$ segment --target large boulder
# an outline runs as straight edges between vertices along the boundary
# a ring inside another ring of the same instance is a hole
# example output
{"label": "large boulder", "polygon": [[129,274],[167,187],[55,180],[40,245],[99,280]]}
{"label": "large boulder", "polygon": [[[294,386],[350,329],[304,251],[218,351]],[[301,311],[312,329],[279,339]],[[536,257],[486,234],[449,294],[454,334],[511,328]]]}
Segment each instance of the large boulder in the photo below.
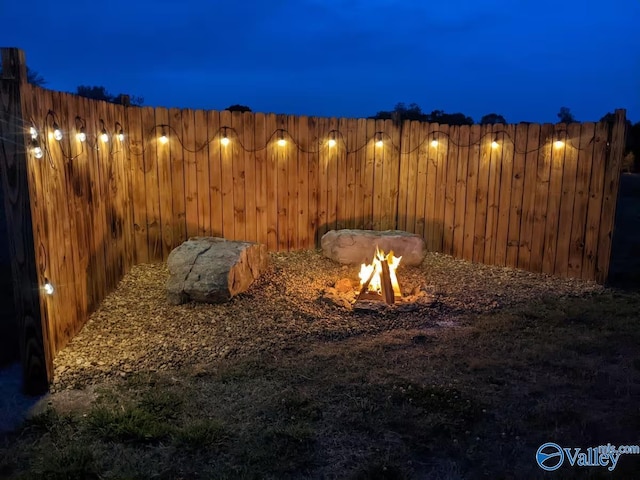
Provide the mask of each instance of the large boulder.
{"label": "large boulder", "polygon": [[366,264],[370,263],[374,256],[377,247],[387,253],[392,250],[396,257],[402,256],[401,265],[418,266],[424,260],[427,251],[424,239],[416,234],[398,230],[377,231],[366,230],[341,229],[343,230],[332,230],[323,235],[320,243],[325,256],[341,264],[353,265]]}
{"label": "large boulder", "polygon": [[217,237],[192,237],[171,252],[167,261],[170,276],[166,285],[168,301],[172,304],[176,305],[191,301],[214,303],[226,302],[234,296],[247,290],[254,281],[264,272],[268,264],[268,254],[266,245],[247,242],[230,241]]}

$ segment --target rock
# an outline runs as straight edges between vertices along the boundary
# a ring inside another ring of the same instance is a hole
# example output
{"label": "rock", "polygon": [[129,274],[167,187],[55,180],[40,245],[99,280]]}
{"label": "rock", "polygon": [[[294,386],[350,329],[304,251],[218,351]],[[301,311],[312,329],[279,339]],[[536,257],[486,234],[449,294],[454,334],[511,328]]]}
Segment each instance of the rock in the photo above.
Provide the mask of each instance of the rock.
{"label": "rock", "polygon": [[266,245],[247,242],[230,241],[217,237],[192,237],[170,253],[167,264],[170,275],[166,285],[168,302],[175,305],[193,301],[211,303],[222,303],[247,290],[250,286],[265,270],[268,264],[268,254]]}
{"label": "rock", "polygon": [[368,230],[356,230],[345,229],[341,230],[331,230],[322,236],[321,245],[324,256],[342,264],[352,265],[367,264],[372,260],[377,246],[386,253],[392,250],[396,257],[402,256],[401,265],[416,266],[421,264],[427,253],[425,241],[419,235],[397,230],[378,231]]}

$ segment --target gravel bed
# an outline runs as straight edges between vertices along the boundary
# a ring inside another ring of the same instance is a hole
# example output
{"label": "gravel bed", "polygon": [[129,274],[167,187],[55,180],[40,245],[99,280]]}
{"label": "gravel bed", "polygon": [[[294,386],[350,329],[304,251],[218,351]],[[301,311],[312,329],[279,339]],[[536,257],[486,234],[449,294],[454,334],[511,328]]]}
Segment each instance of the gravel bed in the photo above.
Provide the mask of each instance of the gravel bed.
{"label": "gravel bed", "polygon": [[167,304],[164,286],[169,274],[165,264],[147,264],[135,266],[92,315],[82,330],[55,359],[55,377],[51,390],[55,392],[71,388],[82,388],[143,371],[208,370],[223,358],[300,351],[308,341],[338,340],[356,335],[374,334],[385,330],[436,327],[447,328],[473,320],[474,315],[549,297],[586,296],[601,292],[604,288],[592,282],[556,278],[513,269],[476,264],[435,253],[429,253],[420,267],[399,267],[398,278],[404,291],[420,287],[433,297],[434,301],[411,312],[364,313],[351,311],[323,300],[323,290],[342,278],[357,279],[357,268],[339,265],[323,257],[319,250],[287,253],[272,253],[270,269],[246,292],[221,305],[191,303],[178,306]]}

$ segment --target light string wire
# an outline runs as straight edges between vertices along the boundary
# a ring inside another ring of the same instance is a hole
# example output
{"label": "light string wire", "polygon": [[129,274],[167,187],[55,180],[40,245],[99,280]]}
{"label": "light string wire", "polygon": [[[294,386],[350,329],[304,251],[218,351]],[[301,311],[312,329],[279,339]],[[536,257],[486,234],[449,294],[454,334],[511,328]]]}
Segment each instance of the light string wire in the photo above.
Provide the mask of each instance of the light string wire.
{"label": "light string wire", "polygon": [[[327,137],[336,142],[340,141],[344,147],[346,155],[356,153],[370,145],[371,140],[383,140],[401,155],[410,154],[422,148],[426,142],[437,141],[439,146],[443,136],[451,144],[459,148],[467,148],[472,146],[481,145],[486,137],[493,137],[496,142],[502,135],[502,142],[506,137],[514,147],[514,152],[518,154],[527,154],[537,152],[547,147],[550,142],[561,140],[575,149],[580,151],[588,149],[596,138],[595,133],[583,147],[576,146],[567,135],[568,131],[564,128],[556,131],[537,147],[529,150],[519,150],[516,146],[515,142],[509,131],[504,129],[483,133],[477,141],[464,144],[456,142],[449,132],[441,130],[430,131],[420,143],[407,151],[402,151],[389,134],[383,131],[377,131],[364,144],[349,150],[343,132],[337,129],[327,131]],[[286,128],[279,128],[273,131],[269,136],[264,146],[255,148],[247,148],[242,141],[238,131],[233,127],[226,125],[220,126],[213,136],[209,138],[198,148],[189,148],[184,142],[176,128],[168,124],[156,124],[148,130],[148,137],[153,136],[156,131],[161,129],[164,134],[168,130],[173,138],[177,140],[183,150],[190,153],[197,153],[205,149],[217,138],[223,134],[225,138],[230,138],[226,132],[233,132],[232,137],[244,152],[251,153],[261,151],[267,148],[276,135],[281,139],[287,137],[296,147],[299,152],[311,154],[316,154],[322,151],[321,147],[326,141],[317,139],[318,148],[314,150],[303,148],[300,143],[290,133]],[[73,161],[85,153],[84,142],[93,150],[100,151],[99,136],[106,132],[108,139],[108,152],[110,156],[121,153],[122,149],[114,150],[114,138],[124,131],[122,124],[116,120],[114,132],[110,132],[104,120],[99,118],[99,123],[101,127],[100,134],[90,134],[86,132],[86,122],[84,118],[76,116],[76,131],[85,133],[86,139],[80,142],[80,151],[74,156],[66,152],[62,139],[56,141],[65,160]],[[37,138],[30,141],[33,145],[36,141],[42,149],[53,169],[55,169],[51,152],[49,135],[40,133],[60,126],[59,119],[54,111],[49,110],[45,116],[45,123],[44,128],[39,128],[33,118],[30,119],[30,127],[34,127],[39,134]],[[124,140],[118,140],[121,145],[126,146],[127,150],[134,155],[142,155],[146,153],[145,142],[143,138],[141,151],[134,152],[127,134]]]}

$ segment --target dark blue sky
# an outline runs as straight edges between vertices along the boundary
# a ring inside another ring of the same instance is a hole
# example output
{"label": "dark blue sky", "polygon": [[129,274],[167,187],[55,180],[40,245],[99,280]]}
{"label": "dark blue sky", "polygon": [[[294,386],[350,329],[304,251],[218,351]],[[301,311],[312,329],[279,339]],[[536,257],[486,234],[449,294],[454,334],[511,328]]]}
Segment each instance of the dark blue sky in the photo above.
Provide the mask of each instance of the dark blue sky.
{"label": "dark blue sky", "polygon": [[254,111],[325,116],[361,117],[392,109],[397,102],[418,103],[426,113],[436,109],[465,113],[478,121],[483,114],[497,112],[510,121],[556,122],[560,106],[568,106],[579,121],[593,121],[616,108],[626,108],[629,119],[640,122],[640,0],[453,0],[434,2],[423,0],[240,0],[214,1],[176,0],[138,1],[110,0],[105,2],[34,0],[26,2],[0,0],[0,45],[25,49],[29,66],[48,79],[47,88],[73,92],[78,84],[103,85],[112,93],[127,93],[143,96],[147,105],[221,110],[234,103],[249,105]]}

